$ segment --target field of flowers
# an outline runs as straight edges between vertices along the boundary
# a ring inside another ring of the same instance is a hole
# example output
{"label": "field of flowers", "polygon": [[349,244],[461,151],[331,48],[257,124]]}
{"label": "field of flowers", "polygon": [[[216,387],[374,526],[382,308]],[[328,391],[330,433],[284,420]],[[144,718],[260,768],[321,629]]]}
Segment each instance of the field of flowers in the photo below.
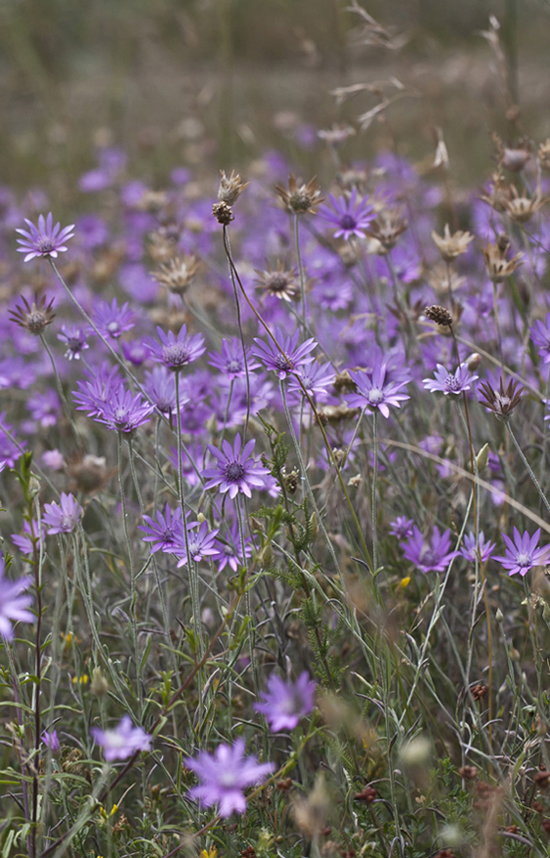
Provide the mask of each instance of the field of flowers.
{"label": "field of flowers", "polygon": [[[550,493],[550,139],[533,136],[516,102],[513,64],[496,17],[481,35],[493,54],[503,124],[493,132],[483,187],[457,186],[442,131],[421,164],[403,154],[388,119],[419,94],[397,79],[338,87],[332,94],[352,118],[323,129],[279,120],[298,146],[295,155],[269,148],[243,165],[173,162],[162,184],[144,180],[125,150],[105,133],[95,135],[95,165],[79,174],[69,195],[74,217],[57,215],[52,189],[0,187],[0,536],[0,858],[170,858],[177,855],[205,858],[378,858],[546,856],[550,845]],[[363,44],[399,51],[394,35],[355,2],[352,9]],[[358,142],[380,121],[388,144],[369,159],[357,157]],[[322,181],[305,169],[313,145],[327,154]],[[357,116],[354,98],[376,98]]]}

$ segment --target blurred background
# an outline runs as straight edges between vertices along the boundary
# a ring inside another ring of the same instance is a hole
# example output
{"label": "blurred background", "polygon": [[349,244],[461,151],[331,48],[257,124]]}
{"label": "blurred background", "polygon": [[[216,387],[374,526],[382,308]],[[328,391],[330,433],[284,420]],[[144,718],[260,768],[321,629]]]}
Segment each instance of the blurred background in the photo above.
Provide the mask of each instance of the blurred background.
{"label": "blurred background", "polygon": [[[352,0],[85,0],[0,0],[0,181],[22,191],[41,185],[56,199],[69,201],[80,175],[94,166],[98,147],[114,144],[127,151],[131,173],[159,188],[173,167],[190,167],[199,172],[246,167],[267,148],[281,150],[302,173],[332,174],[330,152],[316,134],[336,122],[349,122],[357,128],[357,118],[390,97],[387,109],[369,119],[346,151],[359,160],[390,147],[421,163],[432,164],[439,134],[446,143],[453,181],[472,184],[488,176],[494,145],[489,133],[496,130],[506,142],[518,139],[518,129],[540,141],[550,135],[548,82],[550,71],[550,3],[546,0],[366,0],[361,5],[380,27],[350,8]],[[486,35],[491,14],[496,16],[508,79],[507,95],[497,53]],[[375,84],[339,104],[331,91],[356,84]]]}

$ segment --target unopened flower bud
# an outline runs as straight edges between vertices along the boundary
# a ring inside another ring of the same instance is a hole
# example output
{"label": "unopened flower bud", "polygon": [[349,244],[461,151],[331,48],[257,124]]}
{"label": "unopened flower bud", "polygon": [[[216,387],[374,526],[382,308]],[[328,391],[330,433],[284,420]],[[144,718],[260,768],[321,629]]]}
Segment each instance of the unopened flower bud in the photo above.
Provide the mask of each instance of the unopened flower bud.
{"label": "unopened flower bud", "polygon": [[497,610],[495,614],[495,618],[496,622],[500,624],[501,623],[503,622],[504,616],[500,608],[497,608]]}
{"label": "unopened flower bud", "polygon": [[489,451],[489,445],[486,443],[479,451],[476,456],[476,464],[478,471],[482,470],[487,466]]}
{"label": "unopened flower bud", "polygon": [[465,362],[468,369],[472,372],[476,370],[480,366],[482,359],[481,355],[474,352],[466,358]]}
{"label": "unopened flower bud", "polygon": [[32,498],[36,496],[40,491],[40,487],[41,485],[39,480],[34,474],[30,476],[29,485],[29,493]]}
{"label": "unopened flower bud", "polygon": [[92,673],[91,690],[94,695],[98,697],[102,697],[106,695],[109,689],[109,685],[107,677],[102,672],[100,667],[95,667]]}
{"label": "unopened flower bud", "polygon": [[261,566],[266,567],[270,566],[274,559],[274,555],[271,543],[267,543],[261,551],[258,557],[259,562]]}
{"label": "unopened flower bud", "polygon": [[203,513],[198,513],[197,516],[197,520],[199,524],[202,524],[206,519]]}
{"label": "unopened flower bud", "polygon": [[315,512],[310,516],[309,523],[309,527],[312,538],[315,539],[319,532],[319,526],[316,513]]}

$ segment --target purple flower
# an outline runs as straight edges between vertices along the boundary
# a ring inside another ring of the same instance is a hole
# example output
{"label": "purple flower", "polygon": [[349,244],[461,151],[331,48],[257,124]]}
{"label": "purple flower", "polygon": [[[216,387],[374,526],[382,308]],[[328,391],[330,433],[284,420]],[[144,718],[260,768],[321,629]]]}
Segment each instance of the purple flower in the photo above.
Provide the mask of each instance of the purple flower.
{"label": "purple flower", "polygon": [[60,745],[56,730],[50,731],[52,732],[44,731],[41,736],[41,740],[52,753],[57,753],[60,749]]}
{"label": "purple flower", "polygon": [[228,440],[224,439],[222,443],[222,451],[212,445],[208,445],[209,452],[218,460],[217,467],[204,470],[202,474],[208,481],[204,487],[208,489],[219,485],[221,493],[229,492],[231,500],[240,492],[251,498],[251,488],[262,488],[264,484],[263,478],[270,472],[260,465],[251,455],[255,445],[255,439],[249,440],[241,451],[242,442],[241,435],[237,434],[232,448]]}
{"label": "purple flower", "polygon": [[237,739],[233,747],[223,743],[217,747],[213,756],[202,750],[196,759],[185,758],[185,765],[196,773],[201,785],[189,790],[189,796],[207,807],[218,804],[221,817],[229,817],[233,812],[244,813],[246,809],[246,800],[243,791],[249,786],[261,783],[276,767],[273,763],[259,764],[256,757],[244,757],[245,743],[243,739]]}
{"label": "purple flower", "polygon": [[105,405],[123,385],[119,370],[117,366],[110,367],[104,362],[99,369],[94,372],[86,369],[90,381],[76,381],[80,391],[73,392],[73,398],[76,403],[77,410],[83,410],[88,412],[88,416],[95,417],[101,415]]}
{"label": "purple flower", "polygon": [[[154,553],[160,550],[166,553],[173,553],[183,543],[183,520],[181,507],[177,507],[173,514],[168,503],[166,503],[164,513],[156,512],[156,521],[148,515],[143,515],[145,525],[139,525],[138,529],[142,530],[146,535],[142,537],[143,541],[152,543],[151,552]],[[196,522],[187,523],[188,528],[195,526]],[[186,517],[191,514],[187,511]]]}
{"label": "purple flower", "polygon": [[32,597],[28,595],[21,595],[29,586],[32,581],[32,576],[24,576],[15,581],[10,581],[4,577],[5,570],[4,556],[0,554],[0,635],[7,640],[12,640],[14,636],[11,622],[32,622],[35,616],[27,608],[32,602]]}
{"label": "purple flower", "polygon": [[414,521],[411,519],[407,519],[403,516],[399,516],[396,520],[390,523],[390,534],[401,539],[412,536]]}
{"label": "purple flower", "polygon": [[327,400],[328,396],[327,388],[333,384],[335,377],[335,372],[330,363],[321,364],[313,360],[309,365],[303,366],[300,370],[298,377],[292,377],[289,383],[289,393],[297,395],[303,395],[302,385],[313,400],[321,401],[322,402]]}
{"label": "purple flower", "polygon": [[526,530],[522,537],[518,529],[513,527],[514,542],[505,534],[501,534],[507,546],[505,556],[494,556],[495,560],[499,561],[508,571],[509,576],[519,573],[523,578],[529,569],[541,565],[546,562],[550,550],[550,546],[537,547],[541,532],[539,527],[531,537]]}
{"label": "purple flower", "polygon": [[371,373],[350,371],[350,375],[357,387],[357,394],[347,394],[347,401],[352,407],[356,406],[366,409],[366,413],[371,414],[373,408],[377,408],[385,418],[389,418],[389,406],[400,408],[400,402],[410,398],[407,394],[398,392],[407,382],[386,381],[387,364],[383,363],[375,366]]}
{"label": "purple flower", "polygon": [[538,319],[530,330],[531,338],[537,349],[538,353],[542,358],[544,363],[550,363],[550,313],[548,313],[544,322]]}
{"label": "purple flower", "polygon": [[135,323],[134,314],[126,301],[120,308],[116,299],[113,299],[110,305],[105,301],[99,303],[96,310],[94,317],[95,324],[102,335],[106,338],[118,339],[125,332],[132,329]]}
{"label": "purple flower", "polygon": [[140,727],[133,727],[130,717],[126,714],[115,729],[103,731],[99,728],[91,728],[90,732],[97,743],[102,749],[105,760],[109,762],[127,759],[140,751],[149,751],[151,747],[151,737]]}
{"label": "purple flower", "polygon": [[74,325],[61,325],[61,333],[57,335],[58,340],[65,344],[66,348],[64,355],[68,360],[79,360],[81,356],[81,352],[89,348],[86,341],[87,333],[84,329]]}
{"label": "purple flower", "polygon": [[[246,369],[241,340],[235,337],[229,342],[225,339],[222,340],[222,344],[221,353],[213,352],[208,355],[210,359],[208,363],[226,375],[231,380],[241,377],[246,376]],[[249,349],[246,349],[248,371],[251,372],[259,367],[258,363],[249,357]]]}
{"label": "purple flower", "polygon": [[442,364],[437,364],[437,368],[434,374],[434,378],[423,379],[424,387],[432,392],[441,391],[446,395],[451,394],[457,395],[464,391],[470,390],[474,381],[478,379],[478,375],[472,375],[465,363],[461,363],[455,373],[449,373]]}
{"label": "purple flower", "polygon": [[[239,566],[246,562],[242,555],[242,546],[239,531],[238,522],[234,521],[230,528],[228,538],[224,540],[216,539],[216,554],[211,559],[218,564],[218,571],[222,572],[228,564],[230,568],[235,574],[238,570]],[[246,558],[250,557],[252,553],[251,542],[249,538],[245,537],[245,552]]]}
{"label": "purple flower", "polygon": [[[12,541],[24,555],[32,555],[33,553],[35,543],[39,538],[39,531],[38,522],[34,519],[30,522],[24,520],[23,529],[23,535],[11,534]],[[45,535],[45,529],[43,521],[42,524],[42,539]]]}
{"label": "purple flower", "polygon": [[50,389],[42,393],[37,392],[30,397],[27,404],[33,419],[39,421],[41,427],[46,428],[51,427],[56,425],[61,406],[60,400],[55,391]]}
{"label": "purple flower", "polygon": [[196,360],[205,352],[204,339],[203,334],[197,334],[191,337],[187,337],[187,326],[183,324],[177,336],[172,331],[164,332],[161,327],[157,325],[157,333],[160,340],[160,344],[152,338],[146,338],[145,343],[153,359],[162,363],[169,369],[173,371],[178,371],[190,363]]}
{"label": "purple flower", "polygon": [[311,352],[317,345],[313,338],[308,339],[298,346],[299,332],[297,331],[291,336],[285,336],[280,329],[275,328],[275,339],[278,346],[270,339],[267,344],[259,338],[255,338],[256,346],[252,348],[252,353],[261,360],[268,370],[275,371],[280,379],[285,379],[288,373],[296,372],[303,366],[312,362]]}
{"label": "purple flower", "polygon": [[75,529],[83,514],[83,509],[78,503],[73,495],[62,492],[60,499],[60,504],[54,502],[44,505],[44,514],[42,519],[44,523],[48,528],[48,534],[53,535],[61,533],[70,533]]}
{"label": "purple flower", "polygon": [[126,433],[131,433],[140,426],[148,422],[154,406],[144,401],[139,393],[134,395],[122,385],[119,389],[113,392],[109,398],[104,404],[102,410],[95,419],[103,423],[111,430]]}
{"label": "purple flower", "polygon": [[418,527],[414,525],[412,534],[407,541],[400,544],[404,552],[405,557],[417,566],[423,572],[435,571],[439,572],[444,571],[452,559],[459,555],[458,551],[450,551],[451,537],[450,528],[441,535],[437,526],[433,527],[431,542],[429,545]]}
{"label": "purple flower", "polygon": [[24,237],[16,241],[22,246],[17,248],[18,252],[26,253],[24,263],[38,257],[46,257],[57,258],[58,253],[68,251],[63,243],[73,237],[74,224],[61,229],[59,221],[54,227],[52,214],[50,211],[46,220],[42,214],[38,220],[38,229],[30,220],[24,219],[30,229],[26,230],[19,228],[15,231]]}
{"label": "purple flower", "polygon": [[[189,533],[188,538],[189,555],[194,562],[200,562],[204,559],[217,554],[217,549],[215,543],[215,538],[219,531],[219,529],[209,530],[207,521],[203,521],[198,529]],[[188,556],[183,533],[183,529],[179,544],[174,553],[181,558],[177,564],[178,568],[188,564]]]}
{"label": "purple flower", "polygon": [[329,198],[332,208],[322,204],[318,213],[336,228],[335,238],[343,237],[346,241],[353,236],[364,237],[364,229],[369,226],[376,215],[372,206],[367,203],[366,199],[358,199],[357,189],[354,188],[349,199],[343,196],[337,199],[330,193]]}
{"label": "purple flower", "polygon": [[[150,372],[146,373],[145,379],[143,387],[151,403],[160,411],[164,414],[171,414],[174,410],[176,406],[176,390],[174,376],[163,366],[155,366]],[[180,391],[180,405],[187,401],[187,397]]]}
{"label": "purple flower", "polygon": [[305,670],[295,682],[285,682],[274,673],[268,679],[268,691],[261,692],[262,702],[254,704],[254,709],[264,715],[274,733],[287,729],[291,730],[296,727],[301,717],[312,711],[314,704],[314,695],[316,684]]}
{"label": "purple flower", "polygon": [[464,544],[460,551],[461,556],[474,563],[476,559],[476,554],[478,554],[480,562],[484,563],[491,557],[495,547],[495,543],[485,540],[484,532],[479,531],[479,552],[476,551],[476,541],[475,534],[471,532],[465,535],[464,540]]}
{"label": "purple flower", "polygon": [[24,448],[26,445],[24,441],[16,443],[15,433],[12,426],[6,422],[6,412],[0,412],[0,472],[6,467],[14,467],[15,463],[20,457]]}

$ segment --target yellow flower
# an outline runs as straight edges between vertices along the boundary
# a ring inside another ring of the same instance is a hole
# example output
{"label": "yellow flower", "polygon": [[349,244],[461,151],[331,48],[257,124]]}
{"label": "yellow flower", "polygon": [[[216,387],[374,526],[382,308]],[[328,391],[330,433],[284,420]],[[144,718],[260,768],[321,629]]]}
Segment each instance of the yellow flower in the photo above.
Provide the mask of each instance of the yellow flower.
{"label": "yellow flower", "polygon": [[405,589],[409,584],[411,580],[410,576],[409,576],[402,578],[399,583],[399,587],[403,589]]}
{"label": "yellow flower", "polygon": [[76,676],[72,678],[72,683],[76,685],[78,684],[82,685],[86,685],[87,684],[89,680],[89,676],[86,674],[81,675],[83,676],[77,677]]}
{"label": "yellow flower", "polygon": [[209,850],[203,849],[200,853],[200,858],[216,858],[217,854],[217,849],[215,846],[211,846]]}

